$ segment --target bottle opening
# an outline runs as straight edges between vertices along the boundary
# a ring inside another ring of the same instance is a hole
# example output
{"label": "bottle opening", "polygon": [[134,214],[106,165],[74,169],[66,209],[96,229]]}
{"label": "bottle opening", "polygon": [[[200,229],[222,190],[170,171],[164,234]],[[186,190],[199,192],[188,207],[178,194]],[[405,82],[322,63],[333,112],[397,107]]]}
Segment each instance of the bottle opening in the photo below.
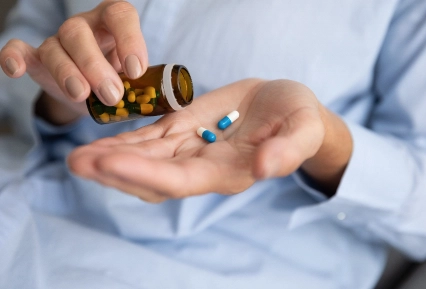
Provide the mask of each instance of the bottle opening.
{"label": "bottle opening", "polygon": [[191,102],[193,97],[192,82],[192,80],[186,68],[182,67],[179,69],[178,78],[178,87],[183,99],[187,102]]}
{"label": "bottle opening", "polygon": [[[165,67],[163,80],[164,80],[165,95],[171,107],[175,110],[179,110],[188,105],[192,102],[193,98],[193,86],[191,77],[186,67],[182,65],[170,64]],[[168,94],[167,83],[166,78],[170,79],[169,85],[171,86],[171,90]]]}

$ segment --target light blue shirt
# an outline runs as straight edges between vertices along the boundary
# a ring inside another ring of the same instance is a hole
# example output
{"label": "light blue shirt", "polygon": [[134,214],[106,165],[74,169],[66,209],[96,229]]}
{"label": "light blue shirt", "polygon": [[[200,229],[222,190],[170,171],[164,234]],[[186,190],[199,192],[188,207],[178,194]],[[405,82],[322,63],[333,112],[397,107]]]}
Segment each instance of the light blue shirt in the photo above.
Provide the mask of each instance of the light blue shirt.
{"label": "light blue shirt", "polygon": [[[141,24],[148,47],[150,63],[181,63],[189,68],[198,95],[237,80],[249,77],[271,79],[286,78],[302,82],[313,90],[321,102],[344,118],[353,136],[354,152],[336,194],[328,200],[300,171],[288,177],[258,182],[246,191],[233,196],[222,196],[215,193],[157,204],[150,204],[116,190],[70,175],[65,160],[68,153],[78,145],[151,123],[154,119],[100,126],[88,118],[67,127],[52,127],[32,115],[34,101],[40,90],[27,76],[15,81],[0,75],[0,114],[11,119],[17,136],[0,138],[0,288],[14,289],[175,288],[269,288],[373,288],[385,264],[387,247],[391,245],[419,260],[426,257],[426,54],[426,2],[422,0],[347,0],[266,0],[227,1],[207,0],[141,0],[131,1],[140,12]],[[9,38],[19,38],[37,46],[47,37],[55,33],[62,22],[70,15],[93,8],[99,0],[22,0],[10,18],[9,27],[0,40],[2,46]]]}

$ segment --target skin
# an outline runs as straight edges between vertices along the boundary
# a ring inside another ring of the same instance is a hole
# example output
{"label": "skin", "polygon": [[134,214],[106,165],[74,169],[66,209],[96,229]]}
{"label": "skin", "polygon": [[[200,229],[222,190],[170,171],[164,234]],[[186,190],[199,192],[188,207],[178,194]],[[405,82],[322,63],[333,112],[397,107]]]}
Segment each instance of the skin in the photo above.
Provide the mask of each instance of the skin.
{"label": "skin", "polygon": [[[147,52],[145,42],[140,27],[138,13],[130,3],[123,1],[104,1],[91,11],[75,15],[63,23],[56,34],[48,38],[37,48],[32,47],[23,41],[16,39],[10,40],[2,49],[0,53],[0,62],[3,70],[9,77],[18,78],[27,73],[39,84],[43,92],[40,97],[40,101],[48,108],[39,110],[40,115],[52,123],[60,125],[69,123],[88,113],[84,103],[91,91],[95,92],[104,104],[113,105],[117,103],[124,91],[122,83],[116,71],[124,71],[129,78],[136,78],[141,76],[148,66]],[[116,99],[105,99],[100,93],[100,87],[105,80],[110,81],[118,92]],[[140,74],[132,76],[126,68],[126,59],[130,55],[139,60]],[[78,94],[72,95],[66,86],[66,81],[73,76],[81,86]]]}
{"label": "skin", "polygon": [[[245,79],[210,92],[198,98],[184,110],[165,116],[154,124],[80,147],[73,151],[68,158],[69,167],[75,174],[116,188],[150,202],[161,202],[165,200],[203,194],[214,191],[223,194],[234,194],[244,191],[257,180],[288,175],[300,168],[330,197],[335,193],[351,155],[353,144],[351,136],[343,121],[319,102],[312,91],[302,84],[288,80],[267,81],[259,79]],[[146,50],[136,10],[126,1],[105,1],[93,10],[71,18],[63,24],[56,35],[49,38],[37,49],[19,40],[12,40],[0,51],[0,63],[7,76],[17,78],[27,72],[43,89],[37,105],[37,113],[54,124],[67,124],[88,113],[83,102],[92,90],[99,95],[99,86],[106,79],[110,80],[123,94],[122,84],[116,72],[123,70],[130,77],[135,71],[144,72],[148,63]],[[217,121],[234,109],[239,111],[241,117],[224,131],[216,129]],[[210,144],[197,136],[196,131],[201,125],[217,133],[217,142]],[[69,77],[80,80],[83,88],[72,95],[67,89],[66,82]],[[129,55],[134,56],[140,61],[140,70],[126,68],[126,59]],[[107,105],[114,105],[119,99],[103,99],[101,94],[100,98]],[[11,58],[18,65],[11,65]]]}

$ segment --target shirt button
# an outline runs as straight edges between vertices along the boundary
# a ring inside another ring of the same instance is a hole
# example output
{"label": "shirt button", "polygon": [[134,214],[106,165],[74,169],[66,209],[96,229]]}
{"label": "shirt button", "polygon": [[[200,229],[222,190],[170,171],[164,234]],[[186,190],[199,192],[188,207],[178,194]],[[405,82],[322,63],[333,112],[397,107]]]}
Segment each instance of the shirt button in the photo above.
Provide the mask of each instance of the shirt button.
{"label": "shirt button", "polygon": [[347,219],[346,218],[346,214],[343,212],[339,212],[337,215],[337,219],[342,221],[343,220]]}

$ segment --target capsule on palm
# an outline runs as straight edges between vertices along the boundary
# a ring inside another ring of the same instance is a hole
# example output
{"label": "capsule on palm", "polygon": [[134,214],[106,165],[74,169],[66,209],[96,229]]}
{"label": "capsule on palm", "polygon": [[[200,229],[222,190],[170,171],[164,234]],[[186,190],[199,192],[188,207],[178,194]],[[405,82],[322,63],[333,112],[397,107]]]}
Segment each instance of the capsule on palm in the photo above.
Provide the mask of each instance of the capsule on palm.
{"label": "capsule on palm", "polygon": [[230,126],[233,122],[239,118],[239,112],[237,111],[233,111],[219,121],[218,124],[218,128],[222,130],[223,130]]}
{"label": "capsule on palm", "polygon": [[197,134],[205,140],[211,143],[216,141],[216,135],[212,132],[202,127],[201,127],[197,129]]}

